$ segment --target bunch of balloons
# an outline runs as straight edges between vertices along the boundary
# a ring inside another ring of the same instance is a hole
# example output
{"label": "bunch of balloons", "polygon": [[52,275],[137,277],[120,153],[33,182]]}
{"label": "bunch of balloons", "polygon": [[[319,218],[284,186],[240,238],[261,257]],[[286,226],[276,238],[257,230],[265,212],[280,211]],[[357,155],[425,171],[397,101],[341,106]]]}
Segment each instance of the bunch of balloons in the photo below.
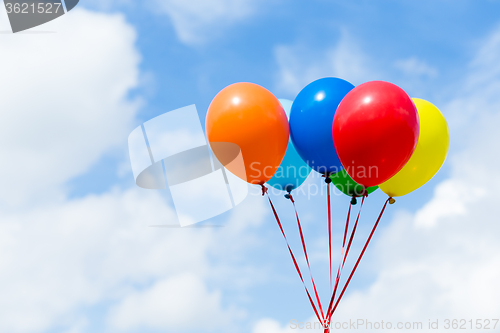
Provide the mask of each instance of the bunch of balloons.
{"label": "bunch of balloons", "polygon": [[241,178],[252,184],[262,185],[267,182],[271,186],[289,192],[301,185],[312,170],[321,173],[341,191],[351,197],[358,197],[376,190],[377,186],[390,197],[406,195],[425,184],[438,172],[446,157],[449,144],[449,135],[447,123],[440,111],[431,103],[421,99],[409,97],[407,93],[394,84],[382,81],[366,82],[356,87],[343,79],[329,77],[314,81],[301,90],[293,102],[285,99],[279,100],[267,89],[253,83],[235,83],[225,88],[216,95],[209,107],[206,120],[207,137],[217,158],[227,152],[223,149],[215,149],[216,143],[231,143],[240,147],[246,171],[228,169]]}
{"label": "bunch of balloons", "polygon": [[[289,252],[317,318],[328,332],[331,319],[368,245],[388,203],[394,203],[393,197],[403,196],[421,187],[435,175],[444,163],[449,148],[449,133],[446,121],[439,109],[429,102],[418,98],[410,98],[404,90],[392,83],[381,81],[366,82],[356,87],[343,79],[329,77],[314,81],[301,90],[294,101],[278,99],[264,87],[250,83],[236,83],[225,88],[216,95],[209,107],[206,120],[206,131],[211,148],[218,160],[231,172],[249,183],[261,186],[263,195],[267,193],[271,207],[281,232],[286,240]],[[291,192],[302,184],[313,170],[325,177],[327,185],[329,254],[330,262],[330,284],[332,292],[327,310],[323,310],[310,267],[302,228]],[[346,259],[349,254],[365,197],[379,188],[389,196],[349,276],[337,298],[336,294]],[[294,254],[288,243],[282,224],[267,191],[266,184],[287,192],[286,196],[293,204],[302,246],[314,289],[314,296],[309,292]],[[342,245],[339,266],[333,287],[330,194],[330,182],[351,198]],[[351,206],[356,204],[356,197],[362,197],[361,205],[349,237]],[[231,163],[237,155],[243,158],[244,170],[239,163]]]}

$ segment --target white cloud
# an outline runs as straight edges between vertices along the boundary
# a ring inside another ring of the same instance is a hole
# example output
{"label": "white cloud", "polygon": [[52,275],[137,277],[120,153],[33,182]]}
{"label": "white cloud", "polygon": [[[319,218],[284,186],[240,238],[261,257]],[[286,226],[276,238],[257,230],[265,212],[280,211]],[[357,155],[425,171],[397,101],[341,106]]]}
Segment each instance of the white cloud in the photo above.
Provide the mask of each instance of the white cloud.
{"label": "white cloud", "polygon": [[403,72],[404,74],[412,76],[424,76],[432,78],[436,77],[438,75],[438,71],[436,68],[432,67],[425,62],[421,60],[416,57],[410,57],[410,58],[399,60],[395,62],[395,67]]}
{"label": "white cloud", "polygon": [[7,14],[7,12],[3,10],[0,10],[0,32],[5,33],[11,32],[12,31],[10,26]]}
{"label": "white cloud", "polygon": [[336,43],[322,48],[314,47],[301,41],[291,45],[279,45],[275,47],[274,54],[278,67],[275,82],[276,88],[279,92],[288,94],[293,98],[304,86],[317,79],[329,76],[342,78],[356,85],[373,80],[385,80],[396,83],[413,96],[420,96],[428,94],[429,86],[433,84],[435,79],[439,74],[438,70],[415,56],[395,61],[392,66],[382,59],[373,58],[362,48],[360,43],[346,30],[341,30],[340,37]]}
{"label": "white cloud", "polygon": [[[162,221],[173,214],[163,206],[160,197],[151,192],[141,194],[137,191],[121,194],[117,193],[96,197],[91,197],[61,205],[51,205],[25,213],[2,215],[0,251],[1,255],[0,272],[2,277],[0,307],[3,319],[0,323],[0,331],[17,332],[41,331],[61,321],[80,305],[91,304],[121,291],[120,279],[127,277],[138,282],[146,277],[159,275],[166,262],[178,268],[180,259],[170,253],[168,247],[177,243],[174,239],[171,244],[164,243],[161,234],[145,227],[137,221]],[[159,255],[166,256],[159,261]]]}
{"label": "white cloud", "polygon": [[81,317],[83,318],[78,319],[73,322],[71,326],[68,330],[64,331],[64,333],[81,333],[85,332],[88,328],[89,323],[87,319],[85,317]]}
{"label": "white cloud", "polygon": [[[0,214],[0,275],[2,279],[0,286],[0,332],[39,332],[54,327],[71,327],[76,331],[85,330],[84,309],[102,304],[112,305],[109,320],[112,327],[122,330],[153,328],[184,330],[197,325],[189,314],[195,312],[207,327],[222,330],[239,318],[242,312],[234,306],[221,306],[221,287],[239,286],[244,288],[251,284],[241,272],[251,270],[251,265],[241,261],[240,256],[250,246],[255,246],[256,221],[261,221],[265,210],[263,200],[250,200],[236,208],[226,228],[150,228],[149,225],[172,224],[176,214],[166,204],[158,191],[136,189],[123,192],[115,191],[98,196],[92,196],[63,203],[52,204],[23,213]],[[208,280],[215,287],[207,288]]]}
{"label": "white cloud", "polygon": [[253,327],[252,333],[286,333],[301,332],[318,333],[322,333],[325,331],[320,328],[319,322],[314,318],[310,318],[307,320],[298,320],[294,319],[287,323],[282,327],[278,321],[268,318],[259,320]]}
{"label": "white cloud", "polygon": [[199,276],[191,274],[182,274],[177,276],[159,281],[147,290],[129,295],[114,309],[110,320],[112,327],[122,330],[127,330],[139,328],[166,329],[176,331],[188,329],[199,329],[205,331],[210,331],[229,324],[231,315],[230,311],[222,310],[220,291],[209,292],[204,282]]}
{"label": "white cloud", "polygon": [[193,46],[203,45],[228,33],[232,27],[245,22],[255,14],[263,10],[264,6],[275,1],[253,0],[192,0],[188,1],[180,0],[157,0],[146,2],[139,2],[131,0],[86,0],[85,5],[104,10],[114,9],[124,7],[134,10],[137,6],[143,6],[149,9],[152,13],[165,16],[169,18],[172,25],[178,38],[182,43]]}
{"label": "white cloud", "polygon": [[[489,36],[487,38],[479,48],[474,60],[470,63],[469,70],[471,73],[466,83],[466,87],[471,90],[477,90],[478,84],[486,84],[488,89],[487,91],[481,91],[484,93],[491,93],[493,88],[499,86],[498,78],[500,75],[500,65],[498,62],[498,54],[500,51],[500,28],[498,28]],[[496,93],[495,96],[499,96]]]}
{"label": "white cloud", "polygon": [[438,185],[435,190],[435,200],[431,201],[418,211],[415,217],[415,225],[421,227],[430,227],[435,225],[443,218],[455,216],[459,217],[464,214],[467,213],[466,208],[469,204],[476,204],[485,198],[486,192],[484,188],[469,183],[467,179],[457,180],[459,179],[449,179]]}
{"label": "white cloud", "polygon": [[332,76],[342,78],[356,85],[366,81],[372,80],[377,78],[376,73],[370,65],[370,60],[365,55],[352,37],[348,33],[343,32],[338,42],[335,46],[324,51],[312,50],[306,45],[299,43],[295,45],[280,45],[275,48],[275,56],[279,69],[276,79],[276,86],[279,91],[290,94],[294,96],[304,87],[311,82],[322,77]]}
{"label": "white cloud", "polygon": [[286,332],[287,330],[281,328],[280,323],[272,319],[268,318],[264,319],[262,319],[257,322],[254,326],[252,333],[279,333]]}
{"label": "white cloud", "polygon": [[[454,138],[463,144],[467,141],[474,135],[476,136],[483,132],[470,133],[471,125],[481,120],[486,127],[493,120],[486,117],[494,117],[500,104],[500,82],[499,78],[500,74],[500,63],[497,56],[500,52],[500,28],[497,28],[483,43],[478,49],[477,53],[472,61],[468,66],[464,68],[469,74],[454,91],[456,91],[456,97],[443,109],[447,114],[451,115],[451,126],[456,128],[457,132],[459,131],[463,134]],[[480,113],[481,117],[477,117]]]}
{"label": "white cloud", "polygon": [[139,104],[128,99],[128,93],[138,85],[138,66],[140,59],[134,45],[136,37],[134,29],[124,21],[123,16],[99,14],[80,9],[76,9],[67,15],[44,25],[44,31],[54,31],[54,33],[30,34],[2,34],[2,51],[0,55],[0,70],[2,74],[0,108],[0,153],[2,157],[0,168],[0,200],[10,206],[27,203],[39,194],[44,193],[40,198],[53,198],[57,195],[62,195],[61,188],[67,180],[88,170],[105,152],[123,143],[123,138],[127,136]]}
{"label": "white cloud", "polygon": [[223,30],[236,23],[240,23],[245,19],[252,15],[263,2],[259,0],[213,0],[209,1],[197,0],[188,1],[180,0],[155,0],[154,10],[167,14],[171,19],[179,39],[186,44],[201,44],[223,32]]}

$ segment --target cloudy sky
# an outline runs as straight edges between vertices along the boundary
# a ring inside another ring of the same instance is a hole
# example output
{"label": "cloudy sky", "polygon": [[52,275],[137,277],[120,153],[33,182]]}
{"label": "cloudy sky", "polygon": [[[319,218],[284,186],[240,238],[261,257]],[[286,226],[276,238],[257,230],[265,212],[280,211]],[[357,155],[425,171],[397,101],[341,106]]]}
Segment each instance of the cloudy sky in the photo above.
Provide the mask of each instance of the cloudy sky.
{"label": "cloudy sky", "polygon": [[[320,77],[337,76],[356,84],[375,79],[397,83],[413,97],[425,98],[438,106],[447,117],[452,135],[449,157],[438,175],[424,187],[390,205],[366,255],[333,320],[341,322],[361,319],[376,322],[423,322],[424,331],[430,319],[444,325],[446,319],[483,320],[500,318],[500,224],[497,211],[499,150],[500,96],[500,1],[463,0],[377,1],[193,0],[87,0],[65,16],[23,34],[10,34],[5,10],[0,11],[0,185],[0,332],[82,333],[87,332],[215,332],[286,333],[298,331],[290,328],[290,320],[311,321],[313,314],[268,205],[259,195],[251,195],[238,207],[208,222],[223,228],[162,228],[150,226],[177,223],[169,192],[136,188],[128,157],[127,135],[143,122],[168,111],[195,103],[203,124],[208,105],[217,92],[233,82],[247,81],[263,85],[280,98],[293,99],[306,84]],[[325,196],[296,196],[310,250],[311,263],[323,300],[327,303],[328,275]],[[362,215],[356,253],[387,197],[378,191],[369,197]],[[300,250],[289,201],[278,195],[273,197],[295,249]],[[350,198],[337,195],[333,198],[334,241],[337,247]],[[305,186],[322,184],[318,178],[308,180]]]}

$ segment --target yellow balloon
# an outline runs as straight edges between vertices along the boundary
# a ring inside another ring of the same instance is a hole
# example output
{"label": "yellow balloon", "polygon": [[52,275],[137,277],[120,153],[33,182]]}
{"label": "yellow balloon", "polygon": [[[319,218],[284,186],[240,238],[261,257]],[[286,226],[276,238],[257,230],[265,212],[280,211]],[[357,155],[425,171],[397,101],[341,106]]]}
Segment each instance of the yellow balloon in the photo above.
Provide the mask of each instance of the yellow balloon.
{"label": "yellow balloon", "polygon": [[446,121],[439,109],[430,102],[417,98],[413,98],[416,107],[419,115],[420,127],[419,137],[416,148],[407,164],[394,176],[378,186],[382,191],[391,197],[403,196],[417,189],[429,181],[439,170],[445,161],[448,151],[450,138],[448,126]]}

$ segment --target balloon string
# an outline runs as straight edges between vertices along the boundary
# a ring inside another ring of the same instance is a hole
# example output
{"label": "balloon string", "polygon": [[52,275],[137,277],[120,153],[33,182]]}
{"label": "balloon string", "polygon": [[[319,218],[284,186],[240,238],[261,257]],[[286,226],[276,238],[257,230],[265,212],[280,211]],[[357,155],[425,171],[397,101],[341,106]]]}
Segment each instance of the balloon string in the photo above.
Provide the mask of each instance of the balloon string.
{"label": "balloon string", "polygon": [[363,206],[365,198],[364,194],[361,202],[357,217],[352,231],[350,237],[348,244],[347,249],[345,249],[345,245],[349,224],[351,209],[352,205],[350,203],[349,206],[348,215],[346,221],[346,225],[344,233],[343,245],[342,247],[338,270],[337,272],[335,284],[332,295],[327,312],[327,323],[329,320],[329,314],[333,305],[340,280],[345,263],[350,250],[351,246],[357,227],[359,219]]}
{"label": "balloon string", "polygon": [[[350,204],[349,203],[348,215],[346,221],[346,225],[344,233],[343,244],[340,257],[339,265],[336,277],[335,286],[332,295],[332,299],[334,299],[338,286],[345,261],[346,260],[342,261],[344,257],[345,244],[347,236],[347,233],[349,225],[351,209],[352,205]],[[330,311],[330,309],[332,301],[331,300],[328,311]]]}
{"label": "balloon string", "polygon": [[[336,291],[340,278],[340,273],[342,260],[344,252],[347,235],[349,224],[352,204],[350,202],[349,204],[348,213],[347,215],[345,229],[343,239],[341,252],[340,256],[339,265],[337,272],[336,280],[335,285],[335,291]],[[330,324],[327,316],[327,320],[325,324],[326,327],[324,333],[328,333]],[[328,316],[328,311],[329,312],[332,305],[332,301],[331,299],[329,306],[327,314]],[[335,295],[334,291],[332,291],[333,297],[332,295],[332,299],[334,299]]]}
{"label": "balloon string", "polygon": [[290,193],[289,198],[293,205],[295,212],[297,223],[302,244],[305,257],[309,271],[311,279],[319,309],[321,313],[322,318],[324,318],[325,317],[317,290],[315,282],[312,273],[309,260],[308,257],[306,246],[301,225],[296,207],[295,202],[291,194]]}
{"label": "balloon string", "polygon": [[267,188],[262,184],[262,191],[263,195],[267,194],[269,202],[271,207],[277,223],[284,238],[295,267],[298,274],[302,282],[310,302],[313,309],[316,315],[316,316],[320,323],[324,323],[324,318],[320,316],[318,312],[314,302],[308,290],[304,280],[301,272],[294,255],[292,251],[288,241],[281,223],[277,213],[268,193],[267,192]]}
{"label": "balloon string", "polygon": [[341,271],[343,269],[345,262],[349,253],[354,236],[357,229],[358,222],[360,217],[360,214],[362,210],[364,201],[366,197],[367,196],[363,196],[359,211],[357,216],[356,221],[353,228],[346,251],[346,252],[343,259],[342,267]]}
{"label": "balloon string", "polygon": [[328,217],[328,228],[329,248],[329,264],[330,284],[330,290],[331,292],[333,288],[332,279],[332,251],[331,230],[331,206],[330,189],[330,185],[331,184],[327,183],[327,197]]}
{"label": "balloon string", "polygon": [[349,277],[346,283],[343,288],[341,293],[338,298],[335,304],[335,305],[331,311],[327,313],[327,321],[330,322],[331,318],[342,298],[355,272],[364,254],[366,249],[369,244],[374,233],[379,223],[388,203],[390,202],[392,198],[388,198],[390,199],[387,199],[379,215],[373,228],[360,254],[352,271],[351,272]]}

